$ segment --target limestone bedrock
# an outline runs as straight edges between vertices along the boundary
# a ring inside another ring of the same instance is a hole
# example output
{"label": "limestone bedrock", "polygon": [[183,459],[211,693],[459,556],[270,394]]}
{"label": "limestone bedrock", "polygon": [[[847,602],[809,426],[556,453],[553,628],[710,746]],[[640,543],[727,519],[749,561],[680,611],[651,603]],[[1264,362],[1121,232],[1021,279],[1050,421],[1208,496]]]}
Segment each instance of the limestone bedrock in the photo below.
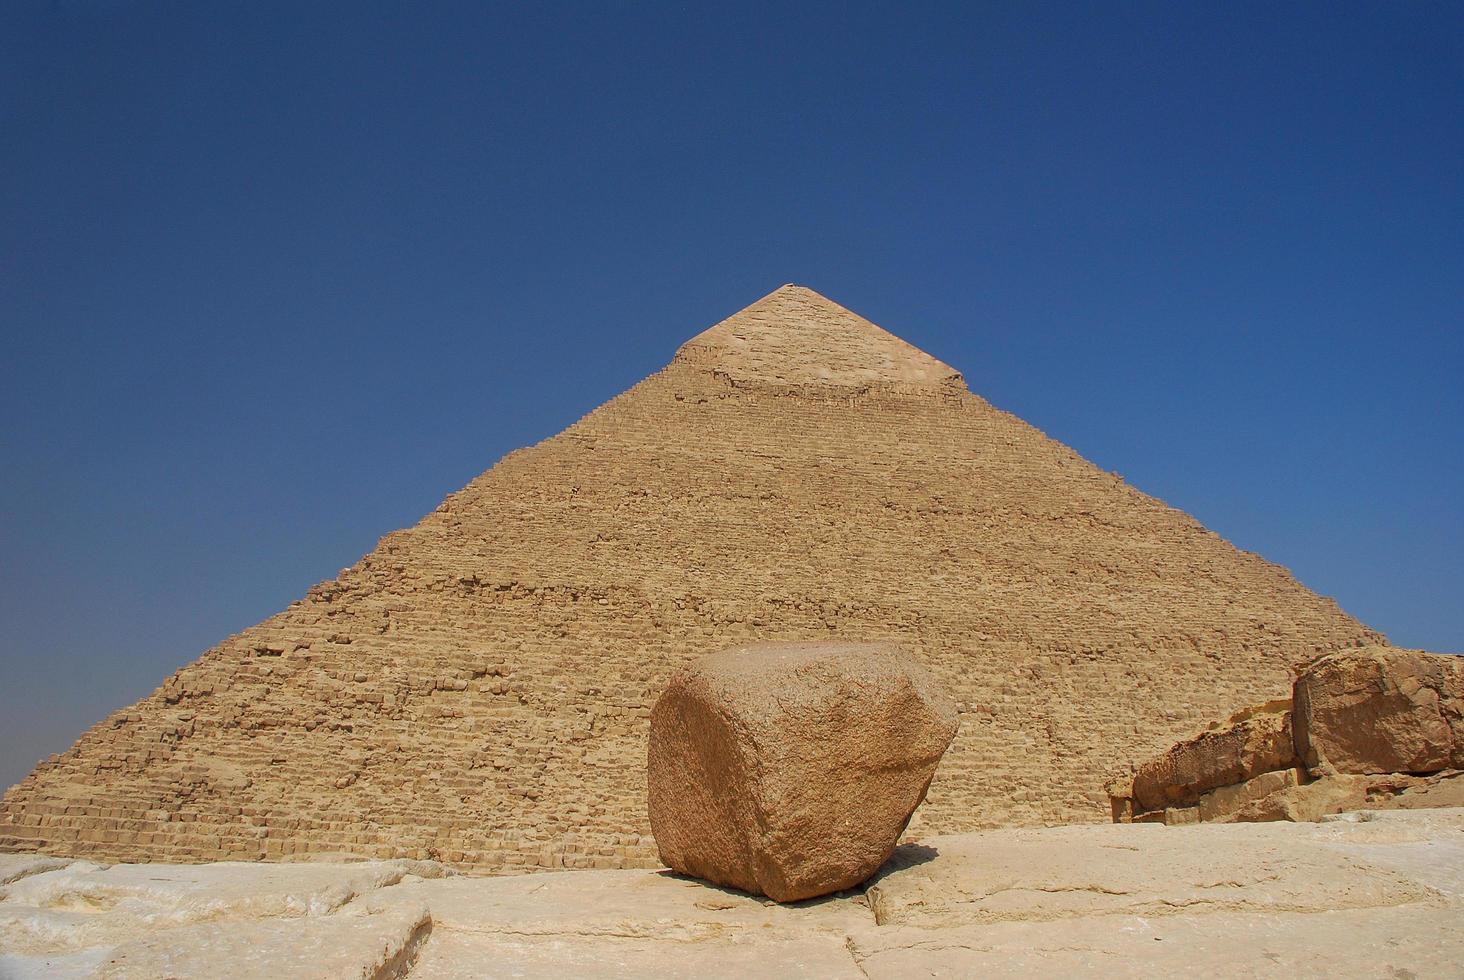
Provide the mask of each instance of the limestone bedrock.
{"label": "limestone bedrock", "polygon": [[892,644],[812,642],[750,645],[703,657],[673,679],[652,710],[648,755],[648,815],[662,861],[677,871],[789,903],[859,885],[889,858],[959,727],[956,708],[925,669]]}
{"label": "limestone bedrock", "polygon": [[446,876],[427,863],[289,864],[54,866],[27,856],[0,857],[0,965],[4,980],[154,980],[161,976],[242,980],[447,980],[580,977],[607,980],[694,976],[701,980],[758,976],[901,980],[911,977],[1405,977],[1458,977],[1464,949],[1464,810],[1348,814],[1322,823],[1076,826],[935,837],[901,846],[866,889],[788,906],[653,870],[616,870],[499,877]]}

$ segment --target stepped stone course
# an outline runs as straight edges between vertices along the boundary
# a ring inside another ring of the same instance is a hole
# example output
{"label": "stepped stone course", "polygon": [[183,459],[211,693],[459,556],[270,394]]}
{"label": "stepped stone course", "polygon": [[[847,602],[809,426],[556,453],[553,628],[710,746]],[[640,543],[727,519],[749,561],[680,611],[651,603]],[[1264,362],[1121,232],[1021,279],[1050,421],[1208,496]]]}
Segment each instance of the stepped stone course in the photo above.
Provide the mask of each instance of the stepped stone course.
{"label": "stepped stone course", "polygon": [[138,703],[112,714],[9,791],[0,805],[0,848],[123,860],[190,862],[332,854],[432,858],[484,870],[639,867],[654,864],[642,772],[649,709],[672,675],[698,656],[742,642],[823,638],[898,642],[931,671],[958,704],[961,726],[914,821],[929,833],[1107,818],[1101,775],[1151,756],[1229,706],[1284,696],[1293,666],[1379,637],[1291,578],[969,392],[956,371],[806,288],[785,286],[691,340],[665,368],[548,441],[508,455],[412,528],[387,535],[372,552],[274,617],[218,644]]}

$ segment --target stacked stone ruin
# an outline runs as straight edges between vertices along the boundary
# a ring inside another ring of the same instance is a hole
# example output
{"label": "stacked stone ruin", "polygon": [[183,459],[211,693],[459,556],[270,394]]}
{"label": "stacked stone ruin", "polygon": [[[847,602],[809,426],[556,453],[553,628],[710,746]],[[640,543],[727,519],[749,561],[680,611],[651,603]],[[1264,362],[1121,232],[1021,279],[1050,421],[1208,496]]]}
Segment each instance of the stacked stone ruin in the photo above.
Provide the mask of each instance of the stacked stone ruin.
{"label": "stacked stone ruin", "polygon": [[1345,650],[1325,655],[1301,668],[1289,698],[1245,708],[1109,783],[1113,821],[1176,824],[1211,822],[1309,821],[1351,810],[1406,809],[1464,805],[1464,657],[1378,646]]}
{"label": "stacked stone ruin", "polygon": [[1293,667],[1322,653],[1382,639],[1276,566],[1245,552],[970,392],[958,372],[810,290],[787,285],[687,342],[668,366],[553,438],[507,456],[411,528],[387,535],[372,552],[274,617],[218,644],[138,703],[114,713],[7,793],[0,809],[0,848],[124,860],[277,859],[319,853],[435,858],[484,871],[654,865],[646,817],[645,762],[648,711],[670,676],[697,656],[746,642],[830,638],[896,642],[933,671],[958,704],[961,726],[911,830],[924,834],[1110,818],[1104,780],[1239,705],[1285,696]]}

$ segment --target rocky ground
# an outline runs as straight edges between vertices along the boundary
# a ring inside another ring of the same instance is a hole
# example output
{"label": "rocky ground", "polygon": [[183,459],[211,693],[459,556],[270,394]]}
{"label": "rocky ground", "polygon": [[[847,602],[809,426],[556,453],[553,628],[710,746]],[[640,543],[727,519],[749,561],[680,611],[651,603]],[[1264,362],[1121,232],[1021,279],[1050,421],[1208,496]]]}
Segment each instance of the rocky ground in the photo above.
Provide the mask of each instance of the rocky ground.
{"label": "rocky ground", "polygon": [[1344,814],[1317,824],[1096,825],[938,837],[904,846],[867,888],[788,907],[655,871],[576,872],[493,878],[455,876],[429,861],[326,864],[99,865],[30,855],[0,855],[0,977],[359,977],[363,978],[743,976],[751,973],[831,977],[1154,975],[1423,977],[1464,975],[1464,809]]}

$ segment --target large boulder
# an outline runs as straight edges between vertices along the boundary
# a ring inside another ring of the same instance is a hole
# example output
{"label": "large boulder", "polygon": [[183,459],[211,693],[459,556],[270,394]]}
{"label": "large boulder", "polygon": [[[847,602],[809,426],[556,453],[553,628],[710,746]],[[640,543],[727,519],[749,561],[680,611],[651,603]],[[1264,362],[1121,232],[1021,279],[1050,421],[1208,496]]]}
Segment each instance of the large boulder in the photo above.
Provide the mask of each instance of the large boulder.
{"label": "large boulder", "polygon": [[891,854],[957,729],[956,709],[925,670],[890,644],[821,643],[749,645],[702,658],[673,679],[651,712],[648,759],[648,814],[662,861],[676,871],[785,902],[806,899],[856,885],[871,876]]}
{"label": "large boulder", "polygon": [[1279,701],[1241,712],[1224,724],[1178,744],[1163,754],[1139,766],[1133,778],[1132,796],[1136,809],[1144,811],[1194,803],[1210,790],[1244,782],[1266,772],[1285,769],[1295,765],[1291,715],[1288,702]]}
{"label": "large boulder", "polygon": [[1294,687],[1294,730],[1298,758],[1316,774],[1430,773],[1449,768],[1464,768],[1464,658],[1374,646],[1339,652],[1318,659],[1303,670]]}

